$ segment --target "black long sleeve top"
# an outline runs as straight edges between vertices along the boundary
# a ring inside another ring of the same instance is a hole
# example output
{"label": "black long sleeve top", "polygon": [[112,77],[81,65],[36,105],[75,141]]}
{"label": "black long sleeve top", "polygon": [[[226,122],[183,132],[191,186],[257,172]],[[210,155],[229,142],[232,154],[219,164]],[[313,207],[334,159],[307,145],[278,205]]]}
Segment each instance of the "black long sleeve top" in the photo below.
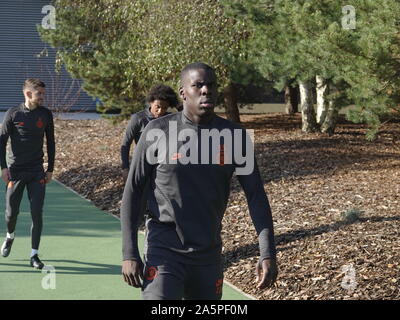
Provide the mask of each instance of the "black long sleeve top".
{"label": "black long sleeve top", "polygon": [[[3,120],[0,137],[0,161],[2,169],[7,168],[22,170],[31,170],[43,166],[44,158],[43,148],[44,136],[46,136],[48,161],[47,172],[53,172],[55,159],[55,145],[53,117],[50,110],[42,106],[37,107],[33,111],[26,108],[24,102],[21,105],[8,109]],[[6,148],[9,137],[11,141],[11,151],[8,157],[8,164],[7,166]]]}
{"label": "black long sleeve top", "polygon": [[[230,182],[235,171],[242,166],[234,159],[228,162],[229,153],[246,134],[244,129],[229,121],[217,116],[207,125],[198,125],[191,122],[181,111],[150,122],[144,130],[133,155],[128,178],[124,190],[121,209],[121,220],[123,247],[123,260],[140,259],[137,240],[138,221],[144,205],[141,201],[143,194],[147,192],[147,202],[150,218],[147,223],[147,234],[145,244],[145,255],[161,255],[167,258],[179,259],[194,264],[206,264],[220,259],[222,246],[221,236],[222,220],[227,204],[230,192]],[[237,176],[246,196],[252,220],[259,238],[260,254],[261,259],[276,257],[272,216],[268,200],[253,153],[251,156],[254,164],[249,172]],[[213,162],[212,143],[210,149],[204,148],[203,129],[228,133],[227,139],[223,138],[224,142],[217,145],[219,160]],[[192,143],[192,149],[186,152],[187,134],[199,143]],[[229,133],[234,143],[228,143]],[[244,134],[236,137],[234,131]],[[193,145],[198,145],[194,150]]]}

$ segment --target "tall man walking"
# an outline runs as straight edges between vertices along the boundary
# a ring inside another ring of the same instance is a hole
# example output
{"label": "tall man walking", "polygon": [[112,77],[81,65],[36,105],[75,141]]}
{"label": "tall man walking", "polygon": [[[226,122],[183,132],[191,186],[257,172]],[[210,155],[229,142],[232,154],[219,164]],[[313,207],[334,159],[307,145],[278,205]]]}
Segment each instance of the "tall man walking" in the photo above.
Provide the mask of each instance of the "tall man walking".
{"label": "tall man walking", "polygon": [[[221,226],[230,191],[230,182],[235,171],[247,197],[250,214],[259,238],[260,258],[256,266],[258,280],[257,287],[261,289],[273,285],[277,276],[276,251],[275,247],[272,217],[269,204],[253,153],[248,151],[249,142],[243,128],[214,114],[217,97],[217,79],[214,70],[204,63],[194,63],[185,67],[181,73],[181,87],[179,92],[183,102],[183,111],[154,120],[147,125],[139,141],[133,156],[122,200],[121,219],[123,246],[122,274],[124,279],[129,285],[142,288],[143,298],[151,300],[188,299],[221,299],[223,282]],[[139,253],[137,239],[138,223],[142,205],[141,198],[148,182],[150,185],[148,199],[149,218],[146,224],[147,230],[144,257],[144,266]],[[210,134],[218,136],[217,142],[218,152],[214,154],[209,144]],[[246,162],[241,162],[244,148]]]}
{"label": "tall man walking", "polygon": [[[50,110],[42,106],[45,93],[45,85],[40,79],[28,78],[23,85],[23,93],[26,101],[18,106],[10,108],[6,113],[1,130],[0,139],[0,160],[2,172],[2,178],[7,185],[5,218],[7,230],[6,238],[1,247],[1,253],[4,258],[10,254],[15,235],[15,231],[20,204],[25,187],[27,189],[31,212],[32,221],[31,232],[31,252],[30,265],[35,268],[42,269],[44,265],[38,257],[38,252],[42,230],[42,214],[45,195],[45,185],[51,181],[55,158],[55,146],[53,116]],[[48,162],[47,171],[45,172],[43,166],[44,155],[43,150],[44,136],[46,136]],[[11,151],[8,158],[8,165],[6,159],[6,148],[9,137],[11,141]]]}

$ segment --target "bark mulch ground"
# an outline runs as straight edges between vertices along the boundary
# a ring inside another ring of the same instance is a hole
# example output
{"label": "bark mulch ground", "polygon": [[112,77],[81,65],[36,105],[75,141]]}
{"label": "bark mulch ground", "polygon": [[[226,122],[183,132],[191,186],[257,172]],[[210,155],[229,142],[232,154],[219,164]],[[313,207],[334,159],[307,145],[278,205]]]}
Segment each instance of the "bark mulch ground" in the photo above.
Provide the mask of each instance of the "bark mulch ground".
{"label": "bark mulch ground", "polygon": [[[260,115],[242,115],[243,126],[255,130],[256,156],[272,208],[278,254],[279,272],[278,282],[272,288],[260,291],[255,288],[254,266],[258,258],[258,243],[256,234],[250,218],[244,194],[235,177],[232,186],[232,191],[223,223],[222,235],[224,243],[225,277],[245,292],[261,299],[400,299],[400,123],[386,123],[376,141],[368,142],[365,138],[366,127],[340,120],[335,135],[330,137],[323,134],[303,134],[300,129],[301,120],[299,115],[266,114]],[[120,168],[120,145],[127,122],[114,125],[106,120],[55,120],[57,147],[55,177],[95,204],[99,208],[118,216],[124,184]]]}

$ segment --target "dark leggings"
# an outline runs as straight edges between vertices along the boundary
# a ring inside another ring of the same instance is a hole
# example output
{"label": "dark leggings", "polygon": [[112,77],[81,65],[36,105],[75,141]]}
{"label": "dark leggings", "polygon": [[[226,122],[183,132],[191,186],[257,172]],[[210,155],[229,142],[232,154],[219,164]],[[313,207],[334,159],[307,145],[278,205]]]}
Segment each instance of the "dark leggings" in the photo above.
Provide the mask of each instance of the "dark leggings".
{"label": "dark leggings", "polygon": [[31,232],[31,241],[32,249],[38,250],[42,231],[42,215],[45,192],[45,174],[43,171],[35,172],[11,172],[10,170],[11,179],[7,186],[6,197],[6,204],[5,219],[8,233],[11,233],[15,231],[20,205],[25,187],[27,189],[31,212],[32,221]]}

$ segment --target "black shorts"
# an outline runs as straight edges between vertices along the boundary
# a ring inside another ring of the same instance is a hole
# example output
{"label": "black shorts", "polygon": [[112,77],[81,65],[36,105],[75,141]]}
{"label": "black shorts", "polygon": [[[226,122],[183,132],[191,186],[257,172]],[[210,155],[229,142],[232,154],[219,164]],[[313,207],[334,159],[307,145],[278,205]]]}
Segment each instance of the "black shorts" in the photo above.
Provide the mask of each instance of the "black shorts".
{"label": "black shorts", "polygon": [[223,269],[221,263],[205,265],[188,265],[177,261],[167,260],[157,256],[146,256],[145,260],[144,279],[142,293],[144,300],[220,300],[222,296],[223,278]]}

